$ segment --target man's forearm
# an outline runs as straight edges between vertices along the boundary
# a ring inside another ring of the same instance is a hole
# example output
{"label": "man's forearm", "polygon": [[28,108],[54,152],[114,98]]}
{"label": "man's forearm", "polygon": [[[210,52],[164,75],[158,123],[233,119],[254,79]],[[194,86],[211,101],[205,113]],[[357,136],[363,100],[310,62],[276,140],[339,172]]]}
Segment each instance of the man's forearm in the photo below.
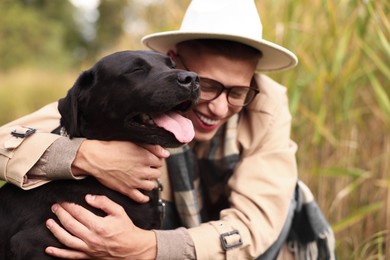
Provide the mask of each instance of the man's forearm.
{"label": "man's forearm", "polygon": [[45,152],[39,160],[31,169],[27,174],[27,177],[24,185],[28,186],[35,182],[45,179],[45,180],[66,179],[74,179],[78,178],[73,175],[71,169],[71,165],[81,144],[84,139],[82,138],[77,138],[69,139],[65,137],[56,140]]}
{"label": "man's forearm", "polygon": [[174,230],[157,230],[155,231],[157,239],[157,260],[162,259],[160,260],[167,259],[196,259],[196,255],[194,245],[192,240],[190,236],[185,228],[181,228]]}

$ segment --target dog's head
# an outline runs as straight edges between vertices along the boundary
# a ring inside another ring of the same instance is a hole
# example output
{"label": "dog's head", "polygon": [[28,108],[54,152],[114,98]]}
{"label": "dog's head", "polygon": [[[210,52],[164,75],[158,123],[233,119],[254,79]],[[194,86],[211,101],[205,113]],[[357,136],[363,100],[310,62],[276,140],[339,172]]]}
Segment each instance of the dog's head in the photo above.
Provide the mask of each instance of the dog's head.
{"label": "dog's head", "polygon": [[127,140],[138,143],[160,144],[165,147],[174,147],[190,141],[195,136],[191,121],[183,117],[181,113],[187,111],[196,103],[199,96],[199,79],[195,73],[176,69],[173,61],[168,56],[149,51],[123,51],[106,56],[99,61],[90,69],[82,73],[73,86],[68,92],[67,96],[60,100],[58,108],[61,115],[61,124],[65,129],[70,137],[85,137],[90,139],[109,140]]}

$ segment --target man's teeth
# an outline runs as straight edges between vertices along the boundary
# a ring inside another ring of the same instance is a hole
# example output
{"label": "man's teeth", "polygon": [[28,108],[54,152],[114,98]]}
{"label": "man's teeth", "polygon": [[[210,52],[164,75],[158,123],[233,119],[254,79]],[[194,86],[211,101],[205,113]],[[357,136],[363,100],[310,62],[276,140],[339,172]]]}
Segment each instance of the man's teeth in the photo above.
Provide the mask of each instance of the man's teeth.
{"label": "man's teeth", "polygon": [[204,116],[198,113],[196,113],[200,120],[204,123],[208,125],[215,125],[219,123],[221,121],[219,120],[214,120],[207,118]]}

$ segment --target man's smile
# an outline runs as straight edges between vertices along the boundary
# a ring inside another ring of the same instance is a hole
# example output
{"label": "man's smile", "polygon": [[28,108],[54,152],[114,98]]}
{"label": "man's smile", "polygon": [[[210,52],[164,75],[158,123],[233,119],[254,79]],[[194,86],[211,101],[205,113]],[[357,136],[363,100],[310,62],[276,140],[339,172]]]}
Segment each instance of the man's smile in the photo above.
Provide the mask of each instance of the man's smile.
{"label": "man's smile", "polygon": [[200,113],[196,111],[195,112],[195,113],[202,123],[203,123],[209,126],[213,126],[218,124],[221,120],[217,120],[208,118]]}

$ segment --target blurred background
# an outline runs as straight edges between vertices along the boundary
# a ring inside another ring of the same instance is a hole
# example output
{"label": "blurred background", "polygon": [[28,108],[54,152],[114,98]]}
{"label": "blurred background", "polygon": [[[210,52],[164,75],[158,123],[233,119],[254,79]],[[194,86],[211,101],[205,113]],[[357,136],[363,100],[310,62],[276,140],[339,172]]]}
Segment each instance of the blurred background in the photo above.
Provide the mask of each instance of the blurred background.
{"label": "blurred background", "polygon": [[[286,47],[296,53],[300,62],[295,69],[283,72],[267,73],[272,77],[288,87],[291,110],[294,116],[292,136],[299,146],[298,157],[300,176],[311,188],[324,213],[333,227],[337,238],[337,255],[339,259],[390,259],[390,14],[390,2],[386,0],[258,0],[256,4],[261,15],[264,29],[264,38]],[[146,49],[140,43],[141,37],[149,33],[177,29],[190,0],[0,0],[0,125],[37,109],[64,96],[80,72],[87,69],[101,57],[112,52],[128,49]]]}

